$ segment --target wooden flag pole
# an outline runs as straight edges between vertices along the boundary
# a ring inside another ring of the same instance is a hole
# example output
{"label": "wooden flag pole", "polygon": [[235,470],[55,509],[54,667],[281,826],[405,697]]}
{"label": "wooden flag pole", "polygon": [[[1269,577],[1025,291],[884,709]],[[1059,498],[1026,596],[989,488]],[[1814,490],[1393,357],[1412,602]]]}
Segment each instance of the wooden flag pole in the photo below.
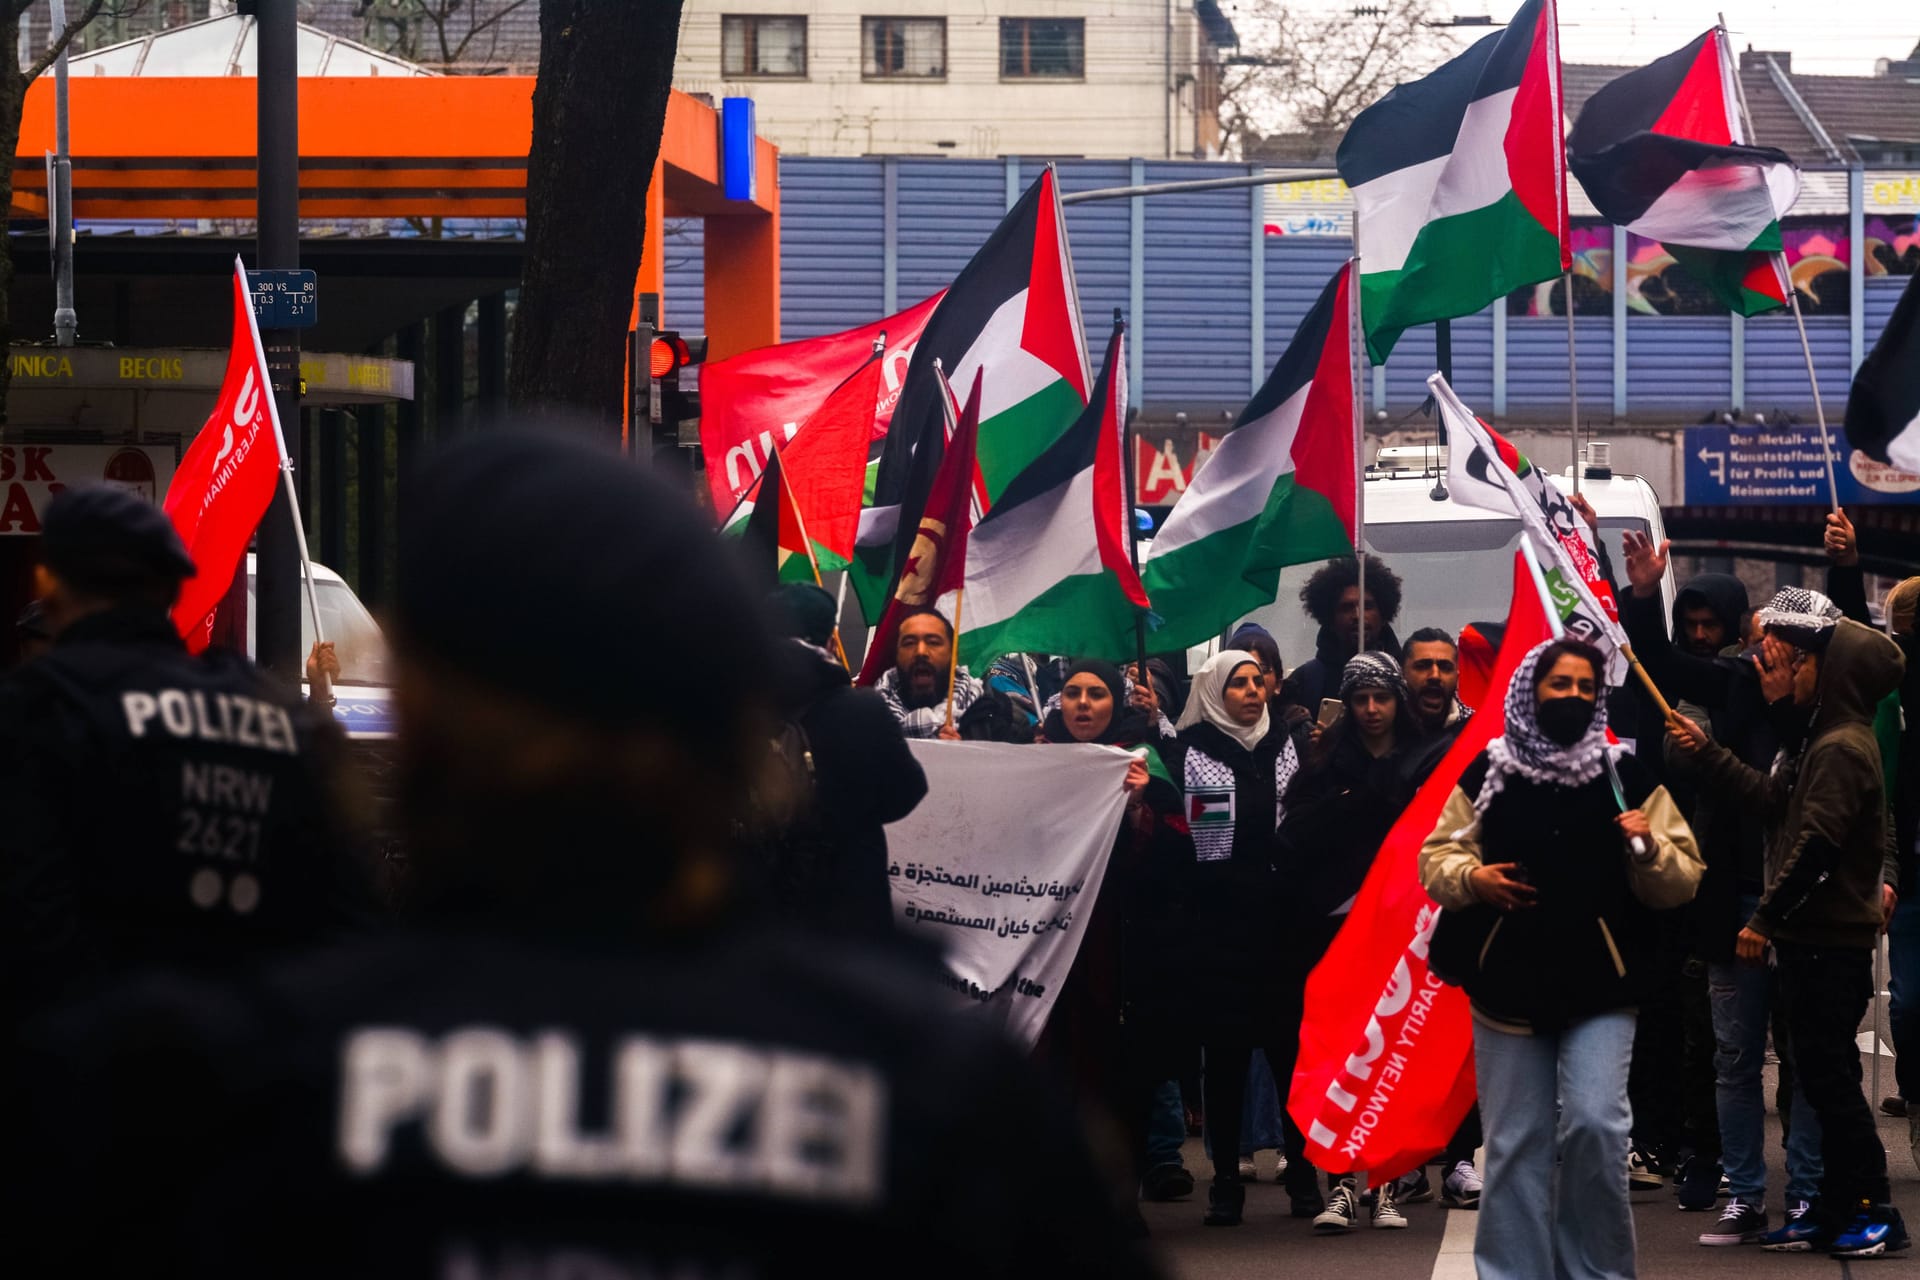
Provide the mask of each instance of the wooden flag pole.
{"label": "wooden flag pole", "polygon": [[954,724],[954,705],[958,666],[960,625],[964,594],[964,586],[956,589],[954,613],[952,624],[952,643],[950,650],[949,688],[947,693],[945,723],[947,728],[952,728]]}

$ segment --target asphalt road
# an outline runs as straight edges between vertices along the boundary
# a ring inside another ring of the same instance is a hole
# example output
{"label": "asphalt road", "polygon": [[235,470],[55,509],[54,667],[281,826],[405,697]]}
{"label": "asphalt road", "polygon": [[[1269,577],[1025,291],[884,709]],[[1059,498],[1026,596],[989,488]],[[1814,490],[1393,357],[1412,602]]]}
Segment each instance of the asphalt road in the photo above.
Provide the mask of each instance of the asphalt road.
{"label": "asphalt road", "polygon": [[[1239,1277],[1312,1276],[1340,1280],[1469,1280],[1473,1275],[1471,1252],[1474,1213],[1444,1209],[1437,1202],[1405,1207],[1409,1225],[1405,1230],[1376,1230],[1365,1225],[1346,1235],[1316,1238],[1308,1221],[1290,1219],[1285,1189],[1272,1180],[1274,1154],[1266,1151],[1256,1155],[1263,1181],[1248,1190],[1245,1224],[1238,1228],[1208,1228],[1201,1225],[1209,1166],[1197,1140],[1187,1143],[1185,1162],[1200,1184],[1189,1201],[1141,1206],[1153,1233],[1153,1246],[1168,1274],[1186,1280],[1235,1280]],[[1845,1263],[1819,1256],[1767,1253],[1755,1246],[1709,1248],[1698,1245],[1697,1236],[1716,1219],[1717,1213],[1679,1213],[1671,1189],[1634,1195],[1641,1280],[1671,1280],[1682,1277],[1740,1277],[1761,1280],[1872,1275],[1883,1270],[1920,1273],[1920,1247],[1888,1258]],[[1920,1222],[1920,1175],[1909,1152],[1906,1120],[1880,1116],[1881,1137],[1888,1148],[1894,1198],[1913,1222]],[[1770,1216],[1779,1223],[1783,1182],[1777,1117],[1768,1110]],[[1882,1059],[1882,1088],[1892,1090],[1891,1057]],[[1774,1072],[1768,1068],[1766,1095],[1771,1105]]]}

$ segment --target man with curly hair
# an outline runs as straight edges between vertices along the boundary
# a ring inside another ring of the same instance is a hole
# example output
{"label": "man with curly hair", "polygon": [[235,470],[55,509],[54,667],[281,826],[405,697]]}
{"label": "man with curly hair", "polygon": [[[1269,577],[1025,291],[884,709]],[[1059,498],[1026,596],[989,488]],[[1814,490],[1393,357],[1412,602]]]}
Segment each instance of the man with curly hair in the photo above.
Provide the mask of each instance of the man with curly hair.
{"label": "man with curly hair", "polygon": [[[1354,557],[1334,558],[1314,573],[1299,593],[1305,612],[1319,624],[1315,658],[1297,666],[1285,680],[1285,699],[1314,711],[1324,697],[1334,696],[1345,664],[1361,650],[1357,633],[1361,603],[1358,563]],[[1402,582],[1380,558],[1370,554],[1365,558],[1365,649],[1402,657],[1400,642],[1391,629],[1402,600]]]}

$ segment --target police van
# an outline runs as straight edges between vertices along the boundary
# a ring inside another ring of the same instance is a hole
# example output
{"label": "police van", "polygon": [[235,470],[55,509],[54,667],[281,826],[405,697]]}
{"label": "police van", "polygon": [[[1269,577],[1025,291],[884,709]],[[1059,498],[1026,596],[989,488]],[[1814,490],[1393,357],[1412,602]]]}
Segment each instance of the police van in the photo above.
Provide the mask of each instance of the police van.
{"label": "police van", "polygon": [[[1393,629],[1402,638],[1419,627],[1438,626],[1457,636],[1468,623],[1503,622],[1510,606],[1514,557],[1522,537],[1519,519],[1452,501],[1446,487],[1447,447],[1443,445],[1384,447],[1368,468],[1364,484],[1365,540],[1368,550],[1386,563],[1402,582],[1402,601]],[[1628,591],[1621,535],[1629,531],[1650,536],[1656,545],[1666,537],[1658,495],[1644,477],[1613,473],[1607,443],[1596,441],[1587,445],[1578,492],[1592,504],[1599,518],[1598,540],[1604,543],[1618,595]],[[1273,634],[1288,670],[1314,656],[1319,625],[1305,613],[1299,593],[1323,560],[1288,567],[1281,573],[1274,601],[1239,620],[1257,622]],[[1663,617],[1670,618],[1675,589],[1671,566],[1662,585]],[[1575,492],[1572,468],[1548,478],[1565,493]]]}
{"label": "police van", "polygon": [[[334,682],[334,715],[350,740],[388,740],[395,736],[391,694],[391,660],[382,629],[344,579],[329,567],[316,562],[311,564],[315,603],[323,637],[333,644],[341,665],[341,677]],[[247,654],[257,658],[255,625],[255,555],[248,553]],[[314,613],[303,594],[300,611],[302,663],[315,644]]]}

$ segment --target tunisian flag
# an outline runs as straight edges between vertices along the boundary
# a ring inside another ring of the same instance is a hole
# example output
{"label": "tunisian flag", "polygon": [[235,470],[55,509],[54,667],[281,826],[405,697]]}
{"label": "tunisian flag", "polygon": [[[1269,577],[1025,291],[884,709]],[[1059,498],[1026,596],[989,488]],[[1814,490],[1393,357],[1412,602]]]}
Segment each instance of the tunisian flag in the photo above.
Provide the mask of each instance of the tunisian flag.
{"label": "tunisian flag", "polygon": [[1551,636],[1542,601],[1524,557],[1516,555],[1512,604],[1487,697],[1389,833],[1334,943],[1308,979],[1299,1053],[1288,1097],[1288,1111],[1306,1136],[1308,1158],[1315,1166],[1334,1173],[1364,1173],[1373,1185],[1413,1170],[1448,1144],[1476,1097],[1471,1014],[1467,994],[1431,973],[1425,957],[1440,912],[1418,877],[1418,853],[1467,766],[1504,730],[1504,693],[1527,650]]}
{"label": "tunisian flag", "polygon": [[240,260],[236,257],[233,285],[233,334],[229,360],[216,407],[176,468],[162,504],[196,565],[196,576],[187,580],[171,614],[190,651],[199,652],[208,644],[217,607],[226,594],[256,528],[272,500],[284,452],[268,370]]}
{"label": "tunisian flag", "polygon": [[873,415],[870,439],[886,436],[915,347],[945,290],[905,311],[864,326],[819,337],[755,349],[701,366],[701,444],[715,512],[733,512],[756,482],[770,455],[789,441],[871,353],[874,341],[885,333],[881,389]]}
{"label": "tunisian flag", "polygon": [[[869,687],[895,663],[895,644],[901,623],[919,609],[934,607],[943,595],[963,587],[968,539],[976,517],[977,443],[981,404],[983,370],[976,370],[972,389],[947,442],[945,454],[932,481],[915,538],[881,618],[871,634],[865,661],[856,683]],[[934,370],[949,421],[954,413],[952,392],[943,374]]]}

